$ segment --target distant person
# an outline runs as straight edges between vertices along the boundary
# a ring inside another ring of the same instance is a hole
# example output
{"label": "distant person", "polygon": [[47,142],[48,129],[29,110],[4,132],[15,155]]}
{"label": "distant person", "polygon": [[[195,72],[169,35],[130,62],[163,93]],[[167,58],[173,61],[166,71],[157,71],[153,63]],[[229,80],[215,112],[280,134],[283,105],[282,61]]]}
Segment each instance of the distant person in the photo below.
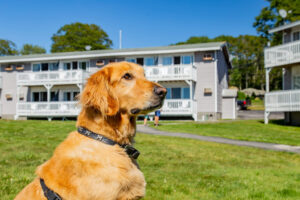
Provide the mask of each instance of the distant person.
{"label": "distant person", "polygon": [[150,116],[146,115],[144,117],[144,126],[147,126],[147,122],[149,117]]}
{"label": "distant person", "polygon": [[156,110],[155,113],[155,122],[154,120],[155,126],[157,126],[159,125],[159,119],[161,114],[161,110],[159,109],[160,110]]}

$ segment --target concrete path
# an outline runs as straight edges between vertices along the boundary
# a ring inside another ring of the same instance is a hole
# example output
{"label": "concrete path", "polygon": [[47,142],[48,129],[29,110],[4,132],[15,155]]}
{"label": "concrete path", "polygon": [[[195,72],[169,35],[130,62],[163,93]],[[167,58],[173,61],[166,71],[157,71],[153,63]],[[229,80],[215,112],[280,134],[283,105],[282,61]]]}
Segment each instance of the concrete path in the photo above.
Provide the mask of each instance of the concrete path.
{"label": "concrete path", "polygon": [[241,146],[245,146],[259,148],[271,150],[280,151],[291,152],[300,154],[300,146],[294,146],[279,144],[268,143],[258,142],[245,141],[229,139],[218,137],[197,135],[184,133],[178,133],[161,131],[156,129],[141,125],[137,125],[137,132],[138,132],[155,135],[168,136],[187,138],[205,141],[212,142],[228,144]]}

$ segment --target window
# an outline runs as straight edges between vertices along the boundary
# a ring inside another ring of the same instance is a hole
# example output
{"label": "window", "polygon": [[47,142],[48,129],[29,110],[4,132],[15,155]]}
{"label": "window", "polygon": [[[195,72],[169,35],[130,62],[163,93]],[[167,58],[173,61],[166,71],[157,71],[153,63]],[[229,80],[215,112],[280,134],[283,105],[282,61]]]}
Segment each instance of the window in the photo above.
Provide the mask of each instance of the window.
{"label": "window", "polygon": [[180,99],[181,97],[181,88],[172,88],[171,91],[172,95],[172,99]]}
{"label": "window", "polygon": [[163,61],[162,62],[164,63],[161,63],[165,66],[166,65],[172,65],[172,57],[163,57]]}
{"label": "window", "polygon": [[192,56],[182,56],[182,64],[191,64],[192,62]]}
{"label": "window", "polygon": [[203,54],[203,59],[204,61],[208,61],[213,60],[212,54],[210,53],[207,53]]}
{"label": "window", "polygon": [[47,101],[47,92],[40,92],[40,101],[44,101],[43,102]]}
{"label": "window", "polygon": [[186,87],[188,88],[167,88],[167,92],[166,99],[190,99],[190,88]]}
{"label": "window", "polygon": [[136,59],[132,58],[127,58],[126,61],[129,62],[136,63]]}
{"label": "window", "polygon": [[41,66],[41,70],[44,71],[48,71],[48,63],[42,63]]}
{"label": "window", "polygon": [[154,66],[158,64],[158,58],[156,57],[147,57],[149,58],[145,58],[145,65],[148,66]]}
{"label": "window", "polygon": [[300,76],[293,76],[293,89],[300,89]]}
{"label": "window", "polygon": [[166,99],[171,99],[171,88],[167,88],[167,92]]}
{"label": "window", "polygon": [[182,88],[182,95],[183,93],[182,98],[183,99],[190,99],[190,88]]}
{"label": "window", "polygon": [[50,71],[57,71],[59,67],[59,63],[49,63],[49,67]]}
{"label": "window", "polygon": [[32,101],[35,102],[46,102],[47,100],[47,92],[33,92],[32,95]]}
{"label": "window", "polygon": [[32,69],[34,72],[37,72],[41,70],[41,64],[33,64]]}
{"label": "window", "polygon": [[74,62],[72,62],[72,68],[73,70],[77,70],[78,68],[78,62],[76,61]]}
{"label": "window", "polygon": [[136,61],[136,63],[142,66],[144,65],[144,58],[137,58]]}
{"label": "window", "polygon": [[71,70],[71,63],[63,63],[63,69],[66,70]]}
{"label": "window", "polygon": [[82,61],[84,62],[79,62],[79,69],[86,70],[87,70],[89,63],[90,62]]}
{"label": "window", "polygon": [[77,100],[77,95],[79,95],[79,92],[73,92],[73,101]]}
{"label": "window", "polygon": [[174,65],[178,65],[181,64],[181,57],[179,56],[175,56],[174,59]]}
{"label": "window", "polygon": [[295,41],[300,40],[300,32],[298,31],[299,32],[294,32],[293,35],[293,41]]}
{"label": "window", "polygon": [[283,43],[287,43],[291,41],[291,37],[289,33],[284,33],[283,39]]}
{"label": "window", "polygon": [[71,92],[64,92],[63,95],[63,101],[71,101]]}
{"label": "window", "polygon": [[33,92],[32,95],[32,101],[34,102],[38,102],[39,100],[39,92]]}
{"label": "window", "polygon": [[59,92],[57,91],[55,92],[51,92],[50,95],[50,101],[58,101],[59,99]]}

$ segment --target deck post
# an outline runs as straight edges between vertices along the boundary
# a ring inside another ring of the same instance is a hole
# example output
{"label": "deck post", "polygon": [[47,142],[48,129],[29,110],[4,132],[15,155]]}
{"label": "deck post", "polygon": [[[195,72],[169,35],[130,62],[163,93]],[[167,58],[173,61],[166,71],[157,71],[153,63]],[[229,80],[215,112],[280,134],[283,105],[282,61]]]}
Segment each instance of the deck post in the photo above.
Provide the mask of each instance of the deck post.
{"label": "deck post", "polygon": [[[265,108],[266,110],[266,93],[268,93],[270,91],[269,86],[269,74],[272,68],[266,68],[266,91],[264,99]],[[265,110],[264,115],[264,123],[267,124],[268,124],[269,120],[269,118],[270,112]]]}
{"label": "deck post", "polygon": [[45,84],[44,86],[47,90],[47,102],[50,102],[50,91],[53,86],[53,84]]}
{"label": "deck post", "polygon": [[269,120],[269,118],[270,112],[266,111],[265,110],[264,117],[264,123],[267,124],[268,124]]}

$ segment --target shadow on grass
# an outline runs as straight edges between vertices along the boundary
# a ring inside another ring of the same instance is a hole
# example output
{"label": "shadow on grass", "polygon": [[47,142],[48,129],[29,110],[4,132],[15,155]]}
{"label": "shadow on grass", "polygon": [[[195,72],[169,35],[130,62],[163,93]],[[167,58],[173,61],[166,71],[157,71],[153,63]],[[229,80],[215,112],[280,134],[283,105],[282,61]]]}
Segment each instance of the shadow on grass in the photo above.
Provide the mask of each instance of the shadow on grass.
{"label": "shadow on grass", "polygon": [[[269,124],[273,124],[283,126],[288,126],[295,127],[298,125],[292,125],[288,123],[287,124],[284,120],[280,119],[281,120],[271,120],[270,119]],[[260,123],[264,123],[264,120],[259,120]]]}

